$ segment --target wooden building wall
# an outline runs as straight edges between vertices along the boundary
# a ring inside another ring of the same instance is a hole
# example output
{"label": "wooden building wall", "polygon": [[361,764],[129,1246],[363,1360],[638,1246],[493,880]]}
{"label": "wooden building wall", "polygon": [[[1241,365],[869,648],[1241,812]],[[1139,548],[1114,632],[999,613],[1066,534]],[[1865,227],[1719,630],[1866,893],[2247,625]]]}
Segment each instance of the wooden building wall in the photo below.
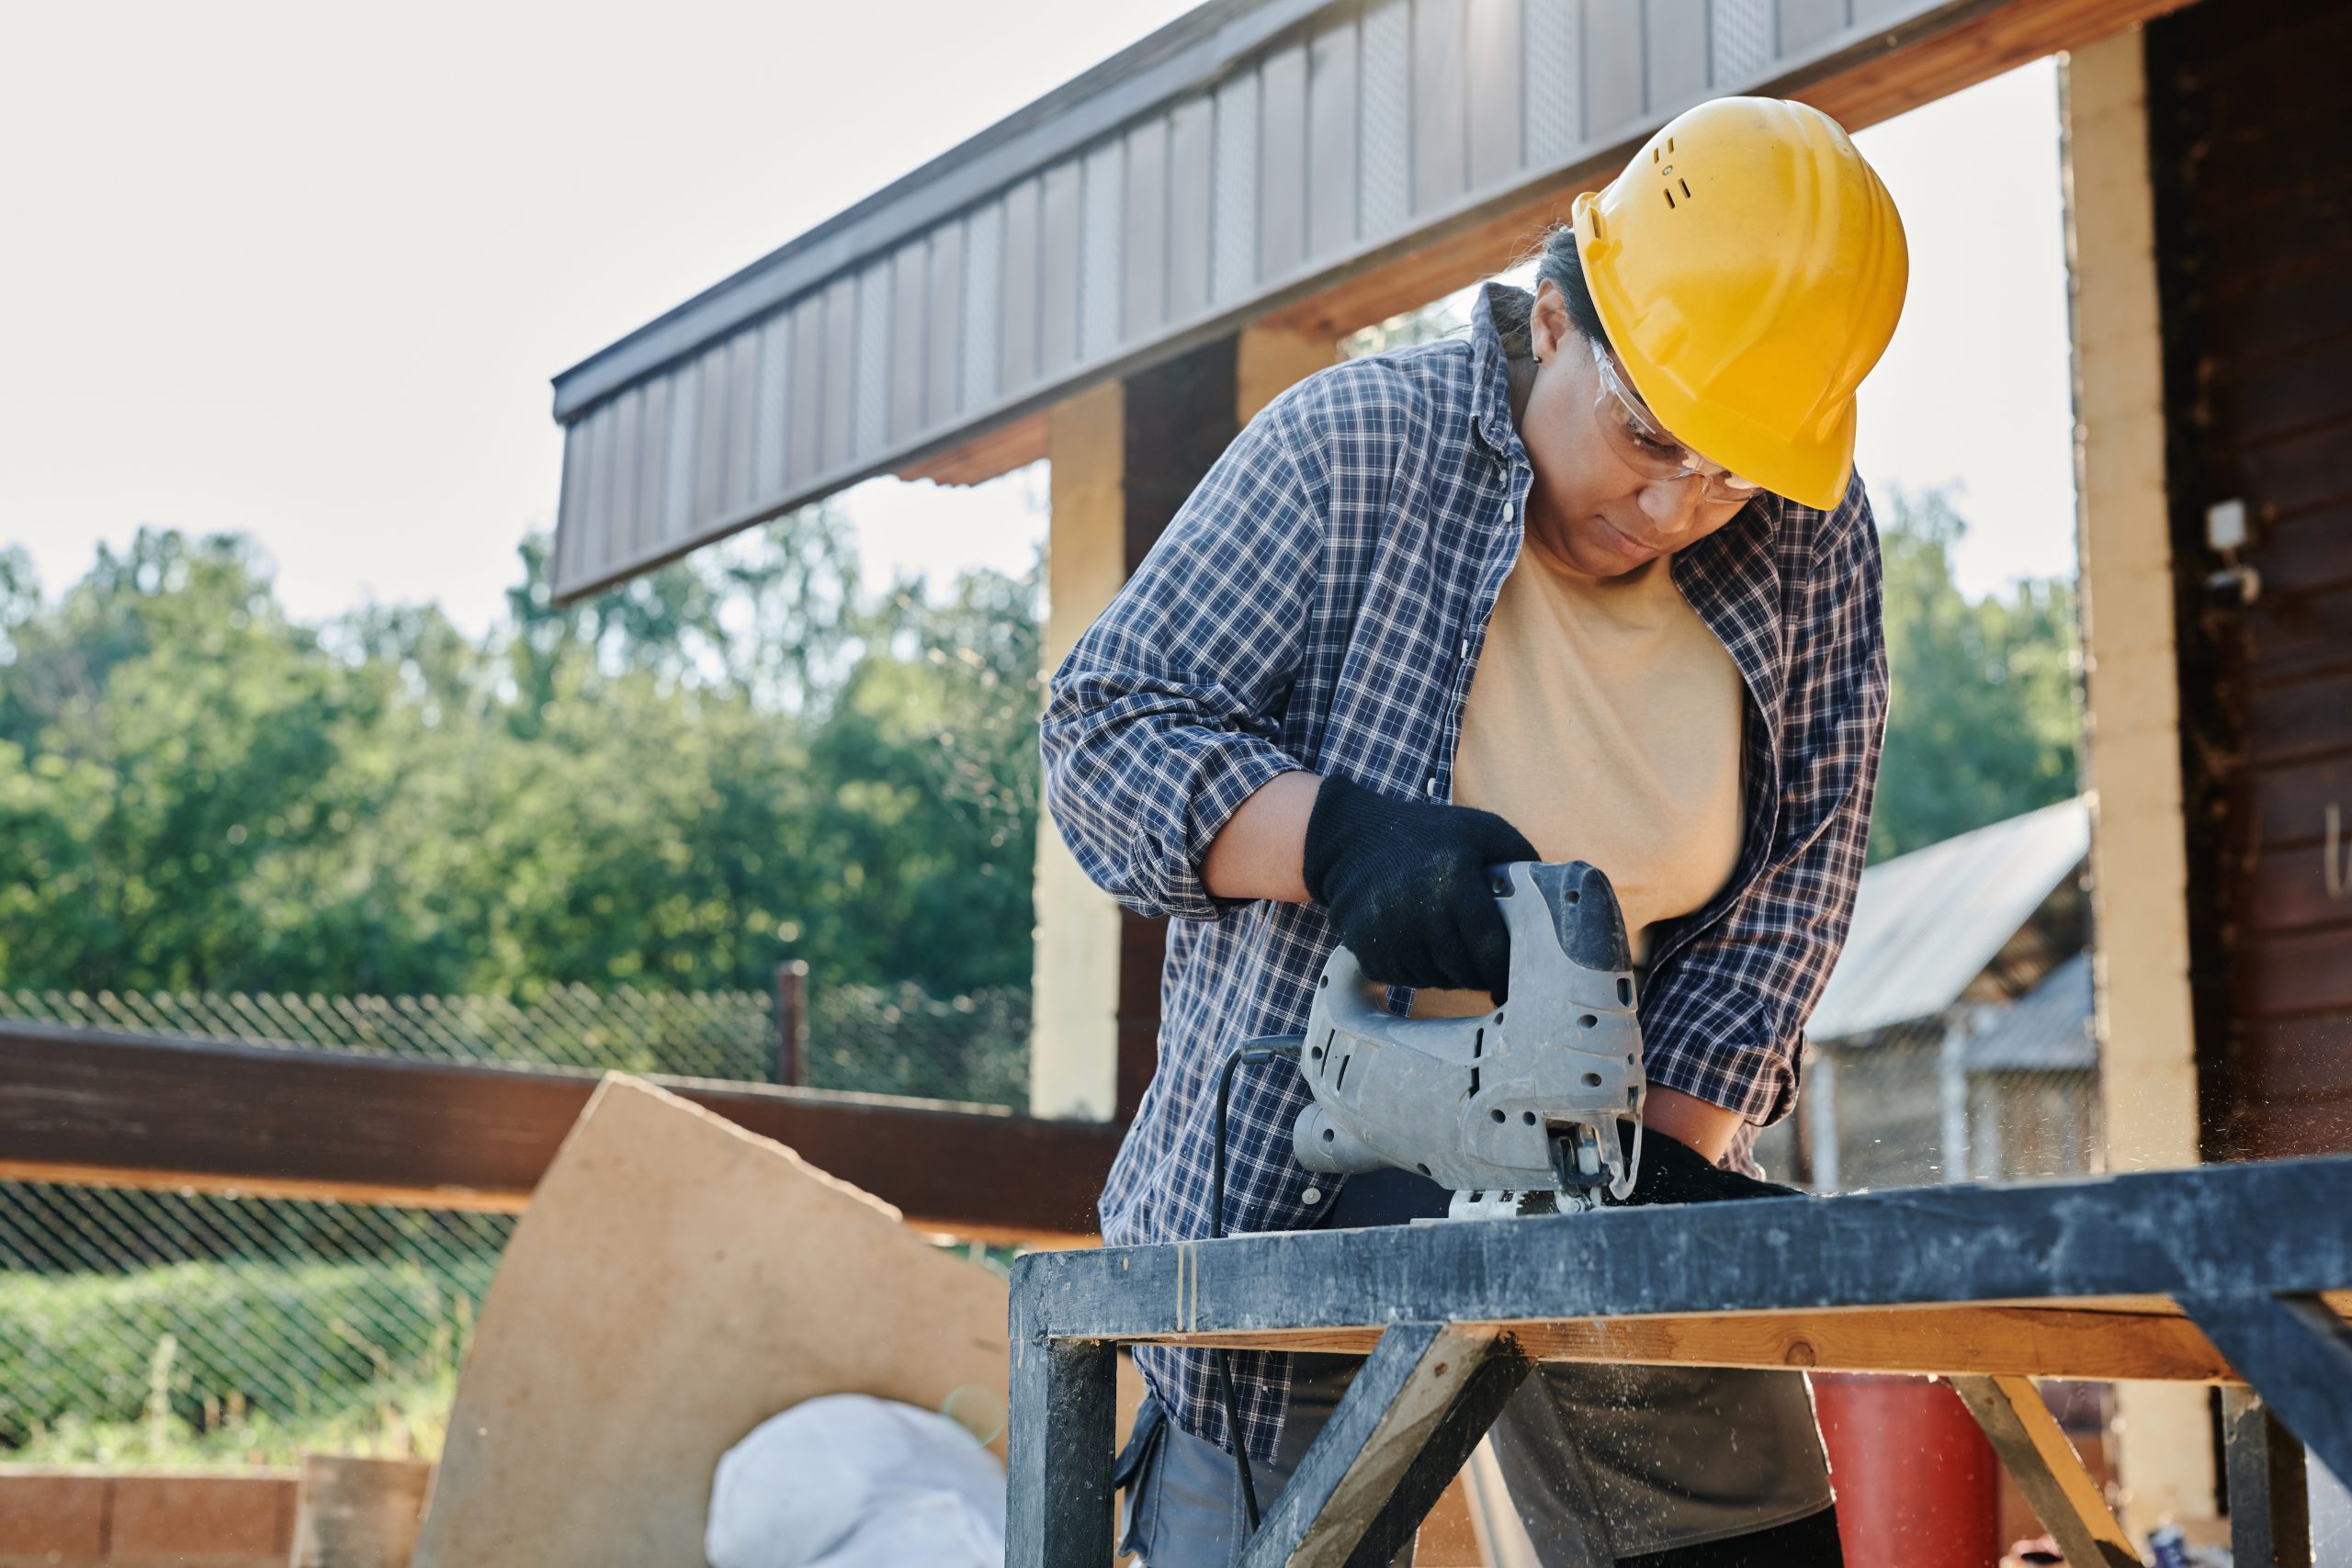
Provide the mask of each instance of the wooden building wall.
{"label": "wooden building wall", "polygon": [[[2352,58],[2352,8],[2336,0],[2204,1],[2147,25],[2145,55],[2167,418],[2171,523],[2178,596],[2183,739],[2202,1139],[2206,1158],[2270,1157],[2352,1149],[2352,114],[2346,110],[2342,66]],[[2259,573],[2260,592],[2249,604],[2212,576],[2233,564],[2208,547],[2208,510],[2233,499],[2245,502],[2253,537],[2235,560]]]}

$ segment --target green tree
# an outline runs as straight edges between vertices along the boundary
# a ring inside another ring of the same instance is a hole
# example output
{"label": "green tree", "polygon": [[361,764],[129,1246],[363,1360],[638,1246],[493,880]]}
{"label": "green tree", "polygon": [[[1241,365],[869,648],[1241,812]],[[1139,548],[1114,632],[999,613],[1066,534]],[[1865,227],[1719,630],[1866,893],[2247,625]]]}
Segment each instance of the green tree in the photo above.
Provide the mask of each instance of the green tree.
{"label": "green tree", "polygon": [[1026,979],[1035,807],[1036,582],[978,573],[935,600],[912,587],[861,605],[845,525],[818,508],[580,604],[553,604],[544,539],[526,540],[507,624],[473,644],[432,607],[372,607],[311,629],[287,621],[248,541],[147,530],[51,604],[19,553],[0,554],[0,985],[64,987],[535,993],[557,983],[685,988],[762,987],[787,948],[808,958],[824,984],[911,982],[938,992]]}
{"label": "green tree", "polygon": [[1890,491],[1880,518],[1885,583],[1884,615],[1892,691],[1885,747],[1870,840],[1873,861],[1899,854],[2073,795],[2077,790],[2079,637],[2074,590],[2061,580],[2023,580],[2007,592],[1970,602],[1953,580],[1951,553],[1967,528],[1945,491],[1913,495]]}

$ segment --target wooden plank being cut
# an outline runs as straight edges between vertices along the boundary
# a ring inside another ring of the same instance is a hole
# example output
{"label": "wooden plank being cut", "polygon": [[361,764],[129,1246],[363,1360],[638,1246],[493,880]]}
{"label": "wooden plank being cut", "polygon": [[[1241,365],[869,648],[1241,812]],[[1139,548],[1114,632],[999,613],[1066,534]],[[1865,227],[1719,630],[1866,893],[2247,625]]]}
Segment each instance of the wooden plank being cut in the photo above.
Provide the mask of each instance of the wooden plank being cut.
{"label": "wooden plank being cut", "polygon": [[[2093,1380],[2121,1378],[2215,1383],[2235,1381],[2232,1368],[2192,1323],[2175,1314],[2059,1310],[2033,1307],[1943,1307],[1792,1314],[1736,1314],[1481,1325],[1514,1334],[1524,1352],[1534,1359],[1604,1363],[1679,1364],[1883,1372],[2019,1374]],[[1366,1354],[1379,1337],[1376,1328],[1351,1328],[1185,1336],[1182,1342],[1252,1348]]]}

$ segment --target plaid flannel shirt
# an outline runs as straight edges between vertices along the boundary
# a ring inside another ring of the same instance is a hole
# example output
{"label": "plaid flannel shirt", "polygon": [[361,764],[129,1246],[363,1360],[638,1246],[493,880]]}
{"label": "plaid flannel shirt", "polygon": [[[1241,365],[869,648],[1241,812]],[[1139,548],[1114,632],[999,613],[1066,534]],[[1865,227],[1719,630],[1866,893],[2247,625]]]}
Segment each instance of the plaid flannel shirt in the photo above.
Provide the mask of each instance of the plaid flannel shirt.
{"label": "plaid flannel shirt", "polygon": [[[1458,729],[1491,611],[1518,555],[1532,469],[1510,412],[1506,353],[1488,286],[1467,335],[1340,364],[1292,387],[1250,423],[1201,482],[1138,570],[1053,676],[1041,735],[1049,814],[1087,874],[1139,914],[1170,916],[1158,1066],[1100,1201],[1106,1243],[1163,1243],[1210,1235],[1211,1129],[1217,1068],[1242,1039],[1304,1031],[1314,983],[1334,942],[1320,908],[1213,897],[1198,871],[1209,844],[1247,795],[1285,771],[1335,772],[1391,796],[1450,799]],[[1745,681],[1746,845],[1730,882],[1706,907],[1658,931],[1640,1006],[1647,1080],[1739,1111],[1748,1122],[1737,1154],[1794,1102],[1803,1028],[1843,942],[1863,862],[1887,694],[1876,531],[1859,477],[1826,513],[1765,492],[1725,526],[1673,557],[1672,580],[1733,657]],[[1312,1227],[1344,1179],[1308,1173],[1294,1160],[1291,1126],[1310,1095],[1291,1064],[1239,1069],[1227,1122],[1227,1233]],[[1207,1354],[1141,1348],[1136,1359],[1186,1429],[1231,1447]],[[1235,1355],[1238,1418],[1252,1455],[1271,1460],[1287,1397],[1288,1356]]]}

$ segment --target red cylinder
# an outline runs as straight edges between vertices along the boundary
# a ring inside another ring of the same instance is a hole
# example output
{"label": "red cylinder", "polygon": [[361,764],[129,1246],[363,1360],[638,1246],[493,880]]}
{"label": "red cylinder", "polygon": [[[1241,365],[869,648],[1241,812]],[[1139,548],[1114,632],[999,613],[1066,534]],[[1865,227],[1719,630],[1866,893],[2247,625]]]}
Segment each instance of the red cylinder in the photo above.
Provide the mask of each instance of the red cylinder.
{"label": "red cylinder", "polygon": [[1986,1438],[1956,1394],[1944,1383],[1921,1377],[1816,1372],[1813,1378],[1816,1410],[1833,1476],[1846,1568],[1995,1568],[2003,1549],[1998,1538],[1998,1461]]}

